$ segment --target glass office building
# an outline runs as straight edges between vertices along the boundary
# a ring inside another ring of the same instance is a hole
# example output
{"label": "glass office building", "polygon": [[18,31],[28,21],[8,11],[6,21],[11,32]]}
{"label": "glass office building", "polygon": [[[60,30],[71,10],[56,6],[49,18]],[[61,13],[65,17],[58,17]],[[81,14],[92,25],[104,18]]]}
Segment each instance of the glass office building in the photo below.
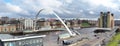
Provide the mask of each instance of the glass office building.
{"label": "glass office building", "polygon": [[2,46],[43,46],[43,39],[45,36],[46,35],[42,35],[40,36],[36,36],[24,37],[20,38],[8,39],[1,39],[1,43],[0,41],[1,45]]}

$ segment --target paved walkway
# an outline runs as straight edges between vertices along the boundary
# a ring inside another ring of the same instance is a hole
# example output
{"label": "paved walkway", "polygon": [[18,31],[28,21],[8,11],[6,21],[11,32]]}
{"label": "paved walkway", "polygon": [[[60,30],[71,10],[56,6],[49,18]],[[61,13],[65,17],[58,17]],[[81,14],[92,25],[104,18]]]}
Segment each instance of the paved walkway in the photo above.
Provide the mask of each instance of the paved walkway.
{"label": "paved walkway", "polygon": [[[49,34],[44,38],[43,42],[44,41],[43,44],[44,44],[44,46],[64,46],[62,45],[62,40],[60,41],[59,44],[57,43],[58,42],[57,39],[58,39],[58,35],[56,35],[55,33],[51,33]],[[71,38],[66,39],[66,40],[72,41],[72,42],[77,42],[77,41],[80,41],[81,38],[80,36],[71,37]],[[65,39],[64,39],[65,40]]]}
{"label": "paved walkway", "polygon": [[45,42],[43,42],[44,46],[61,46],[63,44],[59,44],[57,43],[58,35],[55,34],[57,33],[49,33],[44,39],[43,41]]}
{"label": "paved walkway", "polygon": [[98,39],[96,38],[92,40],[84,39],[81,41],[79,41],[73,44],[69,45],[70,46],[94,46],[100,43],[101,43],[104,38],[102,37]]}
{"label": "paved walkway", "polygon": [[86,39],[81,40],[83,41],[79,41],[73,44],[67,46],[79,46],[83,43],[85,43],[89,40]]}

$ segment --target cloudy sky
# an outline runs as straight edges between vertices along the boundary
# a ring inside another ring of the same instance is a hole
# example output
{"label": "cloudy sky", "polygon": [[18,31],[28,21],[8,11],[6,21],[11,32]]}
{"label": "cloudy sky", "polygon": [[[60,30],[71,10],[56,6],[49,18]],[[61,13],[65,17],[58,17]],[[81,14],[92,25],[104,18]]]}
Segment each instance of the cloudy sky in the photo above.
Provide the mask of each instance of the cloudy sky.
{"label": "cloudy sky", "polygon": [[65,18],[85,18],[94,19],[92,18],[96,19],[95,18],[97,19],[99,16],[99,14],[102,10],[103,12],[112,11],[110,12],[114,13],[116,19],[120,19],[120,7],[119,3],[120,5],[120,0],[0,0],[0,16],[4,16],[15,17],[19,17],[17,18],[22,17],[34,17],[40,9],[45,9],[47,10],[43,10],[40,14],[39,17],[46,17],[50,18],[55,17],[54,15],[50,14],[51,10],[56,12],[60,17]]}

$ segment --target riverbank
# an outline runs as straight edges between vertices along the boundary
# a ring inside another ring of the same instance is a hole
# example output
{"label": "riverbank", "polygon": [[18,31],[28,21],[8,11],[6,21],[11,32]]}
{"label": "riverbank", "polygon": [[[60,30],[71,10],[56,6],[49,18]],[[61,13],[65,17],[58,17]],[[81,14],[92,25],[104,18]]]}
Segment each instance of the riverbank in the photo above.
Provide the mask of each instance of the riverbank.
{"label": "riverbank", "polygon": [[108,46],[118,46],[120,39],[120,32],[116,33],[116,35],[112,37],[110,41],[107,45]]}

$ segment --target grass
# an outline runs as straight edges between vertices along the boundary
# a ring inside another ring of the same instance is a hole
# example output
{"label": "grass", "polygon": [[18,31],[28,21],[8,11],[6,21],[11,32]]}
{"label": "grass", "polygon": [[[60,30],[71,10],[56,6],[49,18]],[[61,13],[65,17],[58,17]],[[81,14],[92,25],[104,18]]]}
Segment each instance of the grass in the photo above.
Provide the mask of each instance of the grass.
{"label": "grass", "polygon": [[118,33],[114,36],[113,35],[113,39],[112,37],[110,41],[107,45],[108,46],[118,46],[120,39],[120,32]]}
{"label": "grass", "polygon": [[81,27],[90,27],[90,24],[88,23],[83,23],[82,22]]}

